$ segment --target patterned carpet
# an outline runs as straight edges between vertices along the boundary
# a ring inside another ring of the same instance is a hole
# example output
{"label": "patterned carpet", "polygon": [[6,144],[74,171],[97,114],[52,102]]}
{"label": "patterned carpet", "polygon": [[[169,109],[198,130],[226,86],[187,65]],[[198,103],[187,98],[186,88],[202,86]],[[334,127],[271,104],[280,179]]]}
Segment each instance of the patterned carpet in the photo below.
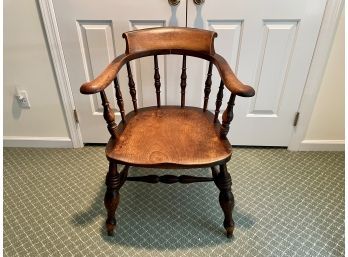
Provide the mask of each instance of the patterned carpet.
{"label": "patterned carpet", "polygon": [[[334,256],[344,256],[344,152],[290,152],[284,149],[260,148],[236,148],[232,159],[228,165],[233,181],[233,191],[236,201],[236,206],[233,214],[236,224],[233,240],[225,238],[222,224],[223,215],[218,202],[218,190],[212,182],[185,185],[147,184],[139,182],[126,182],[121,191],[121,202],[117,213],[118,225],[116,236],[112,238],[105,236],[104,225],[105,214],[103,199],[105,189],[104,182],[107,166],[103,147],[86,147],[82,149],[42,149],[8,148],[4,149],[4,256],[12,256],[201,256]],[[204,169],[173,171],[149,170],[137,168],[132,168],[129,175],[158,174],[186,174],[210,176],[210,169]]]}

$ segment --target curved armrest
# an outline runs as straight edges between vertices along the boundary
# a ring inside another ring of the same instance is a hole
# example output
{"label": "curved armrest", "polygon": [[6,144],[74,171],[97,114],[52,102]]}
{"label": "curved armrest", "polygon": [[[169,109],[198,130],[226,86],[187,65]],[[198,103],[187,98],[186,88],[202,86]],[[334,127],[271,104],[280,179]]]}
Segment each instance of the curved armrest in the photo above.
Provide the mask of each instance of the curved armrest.
{"label": "curved armrest", "polygon": [[255,95],[255,92],[253,88],[240,82],[234,74],[226,60],[221,56],[217,54],[214,54],[213,58],[213,62],[217,68],[220,74],[220,76],[225,85],[228,89],[231,92],[236,95],[244,97],[251,97]]}
{"label": "curved armrest", "polygon": [[93,80],[89,82],[83,84],[80,88],[80,92],[83,94],[92,94],[97,93],[105,89],[116,77],[119,71],[123,65],[127,62],[129,58],[127,58],[128,56],[124,54],[122,54],[113,60],[99,76]]}
{"label": "curved armrest", "polygon": [[[125,63],[133,58],[133,56],[125,54],[122,54],[113,60],[107,67],[98,77],[91,81],[83,84],[80,88],[80,92],[83,94],[92,94],[97,93],[105,89],[116,77],[118,73],[121,68]],[[234,74],[226,60],[221,56],[217,54],[213,54],[213,62],[217,68],[220,74],[221,78],[228,90],[235,94],[239,96],[246,97],[250,97],[254,96],[255,92],[253,88],[244,84],[240,82]]]}

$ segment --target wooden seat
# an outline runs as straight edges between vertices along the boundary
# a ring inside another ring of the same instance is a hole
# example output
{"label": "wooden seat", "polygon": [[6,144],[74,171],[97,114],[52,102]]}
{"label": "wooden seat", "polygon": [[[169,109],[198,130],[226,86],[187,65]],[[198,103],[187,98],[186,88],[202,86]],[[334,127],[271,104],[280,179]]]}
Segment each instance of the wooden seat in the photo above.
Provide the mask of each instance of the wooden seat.
{"label": "wooden seat", "polygon": [[[153,28],[127,32],[122,35],[126,41],[126,49],[124,54],[120,55],[95,79],[82,85],[80,89],[81,93],[88,94],[100,93],[104,110],[103,114],[109,132],[111,136],[106,148],[106,156],[109,161],[109,170],[106,176],[106,191],[104,202],[107,211],[106,228],[109,235],[113,235],[116,224],[115,213],[120,200],[120,189],[126,181],[140,181],[150,183],[186,183],[214,181],[220,191],[219,202],[224,215],[223,225],[228,237],[232,236],[234,228],[232,213],[234,205],[234,199],[231,189],[232,182],[226,164],[231,158],[232,149],[227,137],[233,116],[234,101],[237,96],[246,97],[252,97],[256,92],[249,86],[245,85],[238,80],[224,58],[214,52],[214,38],[218,35],[212,31],[188,28],[170,28]],[[158,55],[167,55],[170,54],[182,55],[182,63],[180,81],[180,106],[161,106],[161,83],[158,62]],[[132,74],[130,61],[152,55],[154,59],[154,90],[156,94],[157,106],[145,108],[138,108],[136,89]],[[188,107],[185,100],[186,80],[186,56],[198,57],[209,62],[206,81],[204,87],[204,96],[202,108]],[[168,175],[128,176],[128,171],[130,166],[139,166],[151,168],[177,168],[210,167],[212,171],[212,177],[196,177],[185,175],[178,176]],[[132,102],[133,110],[126,115],[120,86],[116,75],[125,64],[128,75],[128,84]],[[217,69],[221,78],[215,103],[215,110],[212,114],[207,108],[212,84],[212,74],[213,64]],[[105,89],[114,81],[115,94],[122,121],[117,125],[115,121],[115,115],[106,96]],[[229,100],[222,116],[222,125],[218,119],[222,103],[224,87],[229,91]],[[125,164],[122,171],[118,171],[118,164]]]}
{"label": "wooden seat", "polygon": [[214,115],[208,111],[203,112],[201,108],[190,107],[182,108],[175,106],[166,106],[161,108],[153,107],[139,109],[137,115],[133,111],[126,116],[126,126],[120,127],[117,139],[111,138],[106,148],[106,156],[122,164],[147,167],[159,167],[164,164],[168,164],[172,167],[177,166],[185,167],[204,166],[211,166],[219,163],[228,161],[231,156],[232,149],[228,140],[219,138],[220,126],[214,122]]}

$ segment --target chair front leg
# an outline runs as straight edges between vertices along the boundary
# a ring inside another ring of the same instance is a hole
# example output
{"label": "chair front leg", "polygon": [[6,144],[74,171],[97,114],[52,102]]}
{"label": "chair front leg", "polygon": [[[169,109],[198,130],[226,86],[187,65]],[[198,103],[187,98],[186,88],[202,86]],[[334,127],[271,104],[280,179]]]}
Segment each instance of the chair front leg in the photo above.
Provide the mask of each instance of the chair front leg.
{"label": "chair front leg", "polygon": [[117,171],[117,163],[113,161],[109,161],[109,170],[106,176],[106,184],[107,188],[104,200],[104,204],[107,210],[106,228],[109,236],[113,236],[116,225],[116,221],[115,214],[117,208],[120,200],[120,196],[119,191],[123,184],[127,175],[128,168],[127,165],[121,174]]}
{"label": "chair front leg", "polygon": [[219,202],[224,214],[224,220],[223,224],[225,229],[227,233],[227,237],[230,238],[233,236],[234,226],[234,222],[232,217],[232,213],[234,206],[234,197],[231,191],[232,182],[230,174],[228,173],[226,164],[222,164],[224,165],[220,165],[220,169],[219,171],[214,167],[212,167],[212,173],[214,178],[214,182],[220,191],[219,198]]}

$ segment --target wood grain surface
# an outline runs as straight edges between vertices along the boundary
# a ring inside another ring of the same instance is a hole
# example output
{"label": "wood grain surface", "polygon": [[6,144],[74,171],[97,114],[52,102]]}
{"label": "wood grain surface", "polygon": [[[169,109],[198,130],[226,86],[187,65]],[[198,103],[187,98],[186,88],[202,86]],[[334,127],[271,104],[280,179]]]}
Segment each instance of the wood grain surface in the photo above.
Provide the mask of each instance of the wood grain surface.
{"label": "wood grain surface", "polygon": [[182,49],[196,51],[201,53],[210,55],[215,53],[213,39],[217,36],[217,32],[193,28],[169,27],[163,27],[159,28],[153,28],[131,31],[127,32],[122,35],[126,40],[126,53],[131,54],[156,50],[167,49],[175,49],[179,50]]}
{"label": "wood grain surface", "polygon": [[116,162],[133,166],[156,167],[162,167],[166,166],[170,167],[179,166],[189,168],[195,166],[210,166],[226,162],[231,157],[232,149],[230,144],[227,139],[221,139],[219,135],[220,124],[214,123],[214,116],[210,111],[203,112],[201,108],[189,107],[182,108],[175,106],[165,106],[160,108],[155,107],[151,107],[139,109],[135,116],[133,111],[126,116],[126,125],[119,124],[117,139],[112,137],[106,146],[106,154],[108,158],[116,161]]}

